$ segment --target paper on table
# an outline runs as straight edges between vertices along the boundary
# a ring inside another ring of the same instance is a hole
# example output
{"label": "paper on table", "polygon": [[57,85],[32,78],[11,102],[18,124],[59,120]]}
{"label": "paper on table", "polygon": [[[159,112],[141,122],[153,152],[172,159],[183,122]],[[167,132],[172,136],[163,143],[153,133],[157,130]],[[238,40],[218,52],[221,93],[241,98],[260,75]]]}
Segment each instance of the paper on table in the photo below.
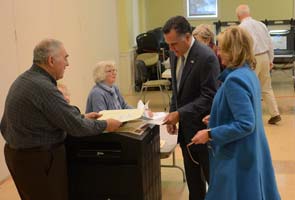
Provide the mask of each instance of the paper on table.
{"label": "paper on table", "polygon": [[144,109],[149,109],[149,105],[148,107],[149,101],[148,101],[144,104],[142,100],[139,100],[137,104],[137,109],[141,109],[146,110]]}
{"label": "paper on table", "polygon": [[144,104],[142,100],[139,100],[137,104],[137,109],[142,109],[143,111],[143,115],[141,116],[148,118],[149,118],[149,116],[151,112],[149,109],[149,100]]}
{"label": "paper on table", "polygon": [[133,120],[138,119],[143,115],[143,110],[141,109],[123,109],[121,110],[106,110],[98,112],[103,116],[97,119],[99,120],[103,120],[110,119],[110,118],[115,119],[121,122],[125,122]]}
{"label": "paper on table", "polygon": [[120,128],[116,130],[116,132],[129,133],[137,135],[141,135],[145,131],[148,126],[148,124],[143,120],[139,119],[137,120],[133,120],[123,124]]}
{"label": "paper on table", "polygon": [[143,118],[147,121],[147,123],[151,124],[160,125],[164,123],[164,119],[167,114],[168,113],[162,112],[153,112],[151,117],[149,112],[152,112],[149,109],[149,102],[148,100],[145,104],[141,101],[143,100],[139,100],[137,106],[138,109],[142,109],[144,110],[143,114]]}

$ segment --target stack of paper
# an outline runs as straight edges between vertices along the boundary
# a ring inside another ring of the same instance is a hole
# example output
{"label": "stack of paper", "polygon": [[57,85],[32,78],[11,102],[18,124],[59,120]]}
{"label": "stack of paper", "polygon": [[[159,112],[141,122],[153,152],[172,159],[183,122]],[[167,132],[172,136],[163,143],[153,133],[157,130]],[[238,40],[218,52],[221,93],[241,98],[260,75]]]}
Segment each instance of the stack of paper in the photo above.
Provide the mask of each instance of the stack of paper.
{"label": "stack of paper", "polygon": [[136,120],[133,120],[123,124],[116,132],[127,133],[129,133],[139,135],[143,134],[146,129],[149,125],[144,121],[140,119]]}
{"label": "stack of paper", "polygon": [[102,120],[111,119],[109,118],[115,119],[121,122],[125,122],[135,120],[140,118],[143,114],[143,110],[139,109],[124,109],[122,110],[107,110],[101,111],[98,113],[102,114],[102,118],[101,116],[98,120]]}
{"label": "stack of paper", "polygon": [[151,117],[145,117],[147,122],[147,123],[151,124],[162,125],[164,122],[164,120],[167,114],[166,112],[153,112],[153,116]]}
{"label": "stack of paper", "polygon": [[112,110],[108,110],[100,111],[99,113],[103,115],[97,120],[115,119],[123,123],[125,123],[116,131],[118,132],[122,132],[131,133],[139,135],[141,135],[144,131],[149,125],[150,124],[160,125],[164,123],[164,120],[167,114],[168,113],[162,112],[151,112],[148,108],[148,101],[145,105],[140,99],[137,106],[137,109],[130,109]]}

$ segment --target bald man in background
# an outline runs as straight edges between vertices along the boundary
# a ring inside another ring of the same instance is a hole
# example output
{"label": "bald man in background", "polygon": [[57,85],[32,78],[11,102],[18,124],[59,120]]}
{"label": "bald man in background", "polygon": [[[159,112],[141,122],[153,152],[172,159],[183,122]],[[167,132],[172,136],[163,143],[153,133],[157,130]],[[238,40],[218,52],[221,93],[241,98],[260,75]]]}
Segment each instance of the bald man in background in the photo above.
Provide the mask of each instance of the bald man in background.
{"label": "bald man in background", "polygon": [[263,23],[254,19],[250,15],[250,9],[248,5],[239,5],[236,10],[236,14],[239,21],[241,22],[239,26],[243,28],[249,32],[253,39],[254,43],[254,51],[257,64],[256,65],[255,72],[259,79],[260,83],[263,100],[266,104],[271,117],[268,121],[269,124],[275,124],[280,121],[281,121],[281,117],[279,112],[278,107],[273,91],[271,83],[271,78],[270,71],[273,65],[274,53],[272,41],[267,28]]}

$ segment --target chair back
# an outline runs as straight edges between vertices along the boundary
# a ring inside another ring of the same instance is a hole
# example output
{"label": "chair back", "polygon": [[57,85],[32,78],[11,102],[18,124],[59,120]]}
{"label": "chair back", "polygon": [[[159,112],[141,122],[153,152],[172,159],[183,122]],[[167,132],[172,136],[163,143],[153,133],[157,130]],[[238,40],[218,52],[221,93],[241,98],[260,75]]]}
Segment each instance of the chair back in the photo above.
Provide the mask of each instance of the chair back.
{"label": "chair back", "polygon": [[145,33],[143,33],[139,34],[136,38],[137,46],[137,52],[138,54],[145,53],[159,53],[160,51],[160,45],[156,37],[153,33],[149,32]]}
{"label": "chair back", "polygon": [[162,47],[164,45],[165,41],[162,29],[162,27],[159,27],[148,31],[148,33],[150,33],[154,35],[156,37],[157,41],[158,42],[160,47]]}

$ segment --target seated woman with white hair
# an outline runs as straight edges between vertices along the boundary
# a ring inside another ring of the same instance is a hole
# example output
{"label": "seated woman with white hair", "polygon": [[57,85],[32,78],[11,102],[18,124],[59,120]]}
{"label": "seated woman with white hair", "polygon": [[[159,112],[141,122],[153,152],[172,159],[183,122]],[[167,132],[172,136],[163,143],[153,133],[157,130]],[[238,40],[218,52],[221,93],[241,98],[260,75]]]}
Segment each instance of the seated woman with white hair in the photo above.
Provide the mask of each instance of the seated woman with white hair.
{"label": "seated woman with white hair", "polygon": [[93,76],[95,84],[91,90],[88,96],[86,108],[86,113],[93,112],[98,112],[104,110],[109,110],[128,109],[132,109],[133,107],[128,105],[123,98],[119,91],[118,87],[114,85],[116,78],[117,74],[117,70],[115,66],[115,62],[111,61],[102,61],[97,63],[93,72]]}

